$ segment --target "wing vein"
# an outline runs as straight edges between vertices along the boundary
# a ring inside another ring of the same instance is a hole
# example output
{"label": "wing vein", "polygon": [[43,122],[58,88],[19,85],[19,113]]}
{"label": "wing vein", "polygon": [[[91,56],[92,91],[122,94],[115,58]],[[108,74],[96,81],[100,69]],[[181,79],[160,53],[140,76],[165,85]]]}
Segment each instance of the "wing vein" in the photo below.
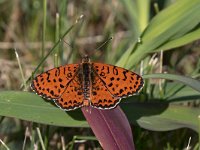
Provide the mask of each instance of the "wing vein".
{"label": "wing vein", "polygon": [[80,64],[79,67],[78,67],[76,72],[75,73],[73,77],[67,84],[64,90],[59,96],[59,97],[55,98],[55,100],[60,98],[61,96],[62,98],[62,96],[66,91],[71,82],[72,82],[77,75],[80,70]]}
{"label": "wing vein", "polygon": [[93,73],[97,76],[106,88],[111,95],[116,98],[120,99],[121,98],[117,96],[111,93],[111,92],[106,85],[106,84],[103,80],[102,78],[101,80],[101,78],[94,68],[93,69],[93,65],[92,64],[92,69]]}

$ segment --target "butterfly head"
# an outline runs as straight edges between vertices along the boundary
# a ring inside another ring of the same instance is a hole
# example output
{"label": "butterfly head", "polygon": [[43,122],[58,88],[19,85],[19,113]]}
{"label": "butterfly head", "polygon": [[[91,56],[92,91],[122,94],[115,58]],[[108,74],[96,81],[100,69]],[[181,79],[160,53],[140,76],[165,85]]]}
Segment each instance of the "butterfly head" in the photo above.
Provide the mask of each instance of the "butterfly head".
{"label": "butterfly head", "polygon": [[82,63],[86,63],[90,62],[90,57],[89,59],[88,55],[85,55],[82,59]]}

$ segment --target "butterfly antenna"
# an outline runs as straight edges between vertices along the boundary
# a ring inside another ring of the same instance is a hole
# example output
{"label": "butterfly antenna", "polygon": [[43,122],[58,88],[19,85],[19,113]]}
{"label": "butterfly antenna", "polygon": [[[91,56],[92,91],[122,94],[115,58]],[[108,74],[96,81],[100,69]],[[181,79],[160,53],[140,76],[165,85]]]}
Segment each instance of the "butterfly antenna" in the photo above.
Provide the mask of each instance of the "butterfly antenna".
{"label": "butterfly antenna", "polygon": [[[81,59],[82,58],[83,58],[87,56],[87,55],[84,51],[84,54],[82,51],[81,55],[79,51],[78,55],[79,53]],[[72,50],[73,48],[73,46],[71,45],[63,39],[63,42],[68,45]]]}
{"label": "butterfly antenna", "polygon": [[98,47],[97,46],[96,50],[102,49],[100,48],[102,47],[111,40],[114,38],[112,37],[111,37],[108,39]]}
{"label": "butterfly antenna", "polygon": [[[96,50],[99,50],[107,43],[114,38],[112,37],[109,38],[99,46],[96,48],[95,49],[92,53],[89,54],[92,55],[93,55],[99,51]],[[86,56],[86,53],[83,53],[82,56],[83,59],[83,56]]]}
{"label": "butterfly antenna", "polygon": [[73,46],[71,45],[63,39],[63,42],[69,46],[69,47],[73,49]]}

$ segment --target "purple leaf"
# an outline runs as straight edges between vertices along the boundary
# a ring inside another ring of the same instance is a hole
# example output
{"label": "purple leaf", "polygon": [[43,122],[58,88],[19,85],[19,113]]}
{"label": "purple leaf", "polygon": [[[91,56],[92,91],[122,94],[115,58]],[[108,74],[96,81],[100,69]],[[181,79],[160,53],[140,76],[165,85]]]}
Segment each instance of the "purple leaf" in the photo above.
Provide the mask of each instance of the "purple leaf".
{"label": "purple leaf", "polygon": [[128,121],[125,115],[119,106],[118,105],[115,109],[107,110],[101,110],[90,107],[84,107],[83,106],[82,111],[85,117],[93,131],[95,135],[99,141],[104,150],[119,150],[123,149],[130,150],[135,150],[133,141],[132,132]]}

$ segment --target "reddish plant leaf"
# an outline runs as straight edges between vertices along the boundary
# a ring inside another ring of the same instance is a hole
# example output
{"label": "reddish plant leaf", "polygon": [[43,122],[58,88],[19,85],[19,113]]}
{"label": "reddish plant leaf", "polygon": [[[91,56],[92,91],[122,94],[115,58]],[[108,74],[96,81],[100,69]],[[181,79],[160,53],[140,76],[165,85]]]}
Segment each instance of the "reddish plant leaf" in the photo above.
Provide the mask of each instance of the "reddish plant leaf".
{"label": "reddish plant leaf", "polygon": [[119,150],[123,149],[130,150],[135,150],[133,141],[132,132],[128,121],[125,115],[118,105],[115,109],[107,110],[101,110],[90,107],[88,108],[82,108],[82,111],[85,117],[93,131],[95,135],[99,141],[103,149],[110,150]]}

